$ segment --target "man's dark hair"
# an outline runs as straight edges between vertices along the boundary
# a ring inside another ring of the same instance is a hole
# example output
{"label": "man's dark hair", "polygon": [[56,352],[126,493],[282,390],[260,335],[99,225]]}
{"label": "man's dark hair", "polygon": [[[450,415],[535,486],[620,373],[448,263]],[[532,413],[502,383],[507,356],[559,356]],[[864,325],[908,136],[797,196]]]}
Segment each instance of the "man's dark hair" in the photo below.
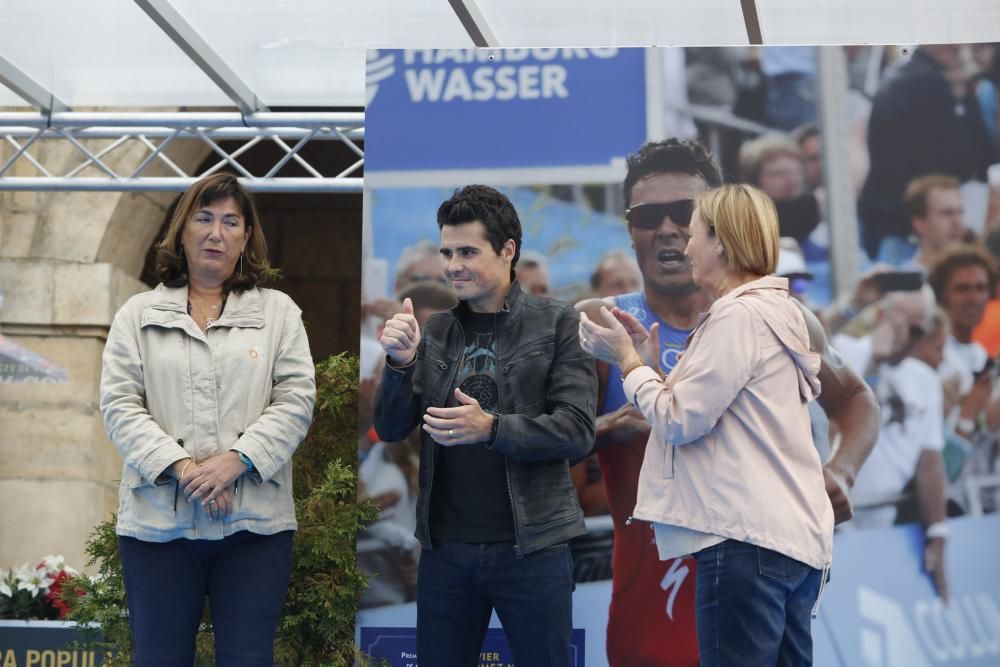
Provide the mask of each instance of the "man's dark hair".
{"label": "man's dark hair", "polygon": [[938,303],[945,305],[945,293],[952,276],[958,270],[970,266],[977,266],[981,268],[987,273],[989,290],[991,297],[996,284],[997,276],[994,261],[979,245],[966,245],[954,248],[941,260],[933,267],[928,277],[928,282],[933,289]]}
{"label": "man's dark hair", "polygon": [[815,122],[806,122],[792,130],[789,135],[792,140],[798,145],[801,146],[807,139],[820,136],[820,130],[818,124]]}
{"label": "man's dark hair", "polygon": [[515,277],[514,269],[520,256],[522,233],[522,228],[517,212],[508,198],[495,189],[484,185],[468,185],[454,192],[451,198],[442,203],[437,212],[437,220],[439,229],[446,225],[457,225],[478,221],[484,225],[487,237],[494,251],[499,254],[508,239],[515,240],[515,251],[510,271],[512,281]]}
{"label": "man's dark hair", "polygon": [[624,192],[625,208],[630,207],[632,191],[636,183],[648,176],[664,173],[677,172],[702,178],[711,188],[720,186],[723,181],[721,170],[706,147],[698,140],[681,140],[674,138],[669,138],[663,141],[645,143],[637,153],[627,156],[627,173],[624,183]]}

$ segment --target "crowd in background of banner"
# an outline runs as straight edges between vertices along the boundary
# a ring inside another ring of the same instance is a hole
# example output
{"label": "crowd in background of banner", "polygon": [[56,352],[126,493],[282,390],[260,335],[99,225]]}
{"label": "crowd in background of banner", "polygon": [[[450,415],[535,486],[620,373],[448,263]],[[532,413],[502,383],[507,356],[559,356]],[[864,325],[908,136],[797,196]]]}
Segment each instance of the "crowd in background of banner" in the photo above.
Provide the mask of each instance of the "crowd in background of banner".
{"label": "crowd in background of banner", "polygon": [[[521,216],[525,240],[517,278],[527,290],[569,301],[641,290],[642,279],[623,219],[625,159],[645,142],[672,136],[700,139],[713,150],[728,179],[753,183],[776,200],[783,237],[778,273],[789,278],[791,290],[817,312],[847,363],[873,385],[884,411],[879,443],[855,490],[859,525],[879,526],[916,521],[923,486],[910,480],[927,479],[946,488],[950,516],[995,510],[1000,398],[993,359],[1000,351],[1000,301],[995,299],[995,256],[1000,253],[1000,46],[986,44],[916,47],[825,47],[842,53],[848,74],[841,94],[849,132],[830,141],[821,132],[818,47],[643,49],[546,49],[369,51],[366,165],[364,298],[361,352],[362,420],[359,426],[360,494],[376,499],[383,513],[358,539],[359,559],[373,577],[361,606],[386,610],[363,612],[359,626],[413,625],[419,547],[413,537],[418,439],[386,444],[371,427],[369,400],[383,362],[374,331],[411,297],[418,321],[455,303],[438,256],[435,211],[455,188],[475,181],[498,187],[509,196]],[[880,568],[908,568],[896,587],[878,593],[859,562],[834,567],[829,611],[822,617],[831,640],[817,638],[817,656],[831,650],[830,664],[907,664],[889,631],[842,631],[839,618],[887,624],[879,611],[913,598],[918,619],[939,614],[921,557],[921,532],[884,537],[899,548],[879,553]],[[612,533],[601,470],[594,456],[575,469],[580,501],[591,520],[591,534],[575,543],[578,610],[608,605]],[[980,633],[962,634],[950,615],[951,639],[927,644],[926,664],[987,658],[1000,640],[996,591],[986,586],[970,608],[981,611]],[[831,277],[831,231],[836,227],[857,229],[860,273],[853,289],[834,295]],[[857,216],[829,221],[823,151],[838,151],[848,167]],[[977,583],[959,572],[954,539],[948,551],[952,596],[973,596]],[[586,664],[604,664],[604,628],[577,624],[586,630]],[[873,552],[847,525],[836,542],[854,559]],[[665,565],[663,587],[694,584]],[[980,536],[966,529],[963,543],[985,554]],[[983,650],[957,648],[966,636],[977,638]],[[913,384],[930,376],[937,388]],[[913,315],[914,295],[925,297]]]}

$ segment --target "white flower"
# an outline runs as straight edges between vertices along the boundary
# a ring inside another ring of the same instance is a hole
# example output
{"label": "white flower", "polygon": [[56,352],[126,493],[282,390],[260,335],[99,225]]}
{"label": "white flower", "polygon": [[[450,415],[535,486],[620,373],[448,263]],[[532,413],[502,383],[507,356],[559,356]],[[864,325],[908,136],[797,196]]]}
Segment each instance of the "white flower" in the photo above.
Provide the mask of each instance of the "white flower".
{"label": "white flower", "polygon": [[33,597],[39,594],[39,592],[46,592],[54,580],[48,577],[48,574],[44,565],[38,568],[32,568],[26,563],[18,569],[16,574],[18,581],[18,589],[28,591]]}
{"label": "white flower", "polygon": [[9,584],[13,582],[13,572],[0,569],[0,593],[8,597],[13,597],[13,592]]}
{"label": "white flower", "polygon": [[65,570],[67,574],[75,576],[79,572],[65,563],[65,558],[61,555],[49,555],[44,558],[43,563],[49,575],[56,575],[61,571]]}

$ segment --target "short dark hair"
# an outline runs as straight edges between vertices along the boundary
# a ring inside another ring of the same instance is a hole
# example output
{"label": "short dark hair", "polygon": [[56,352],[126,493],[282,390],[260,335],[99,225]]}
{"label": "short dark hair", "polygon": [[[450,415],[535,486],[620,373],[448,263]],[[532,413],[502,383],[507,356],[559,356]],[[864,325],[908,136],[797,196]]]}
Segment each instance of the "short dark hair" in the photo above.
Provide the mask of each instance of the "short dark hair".
{"label": "short dark hair", "polygon": [[659,142],[649,142],[642,146],[637,153],[627,156],[627,172],[624,184],[625,208],[631,207],[631,197],[634,186],[645,177],[657,174],[675,172],[682,173],[702,178],[710,188],[719,187],[723,181],[721,169],[707,148],[697,139],[681,140],[673,137]]}
{"label": "short dark hair", "polygon": [[182,232],[187,222],[199,209],[232,197],[240,209],[244,223],[251,233],[245,251],[245,263],[238,264],[236,269],[226,280],[223,286],[226,291],[244,291],[265,282],[270,276],[267,246],[256,207],[251,196],[234,175],[227,173],[217,173],[197,181],[186,190],[176,204],[164,238],[156,247],[156,273],[161,282],[168,287],[181,287],[188,284],[187,263],[181,247]]}
{"label": "short dark hair", "polygon": [[820,130],[818,124],[815,122],[807,122],[800,125],[791,131],[789,135],[794,142],[800,146],[809,138],[820,136]]}
{"label": "short dark hair", "polygon": [[991,296],[996,283],[997,277],[994,261],[979,245],[963,245],[953,249],[944,256],[932,269],[928,277],[928,282],[932,288],[939,304],[945,304],[944,295],[952,276],[957,270],[970,266],[979,266],[987,272],[989,289]]}
{"label": "short dark hair", "polygon": [[484,185],[468,185],[453,192],[452,197],[442,203],[437,212],[437,220],[439,229],[446,225],[454,226],[476,221],[482,222],[486,230],[486,235],[494,251],[499,254],[507,240],[513,240],[515,244],[515,252],[511,266],[511,280],[515,278],[514,269],[520,256],[522,236],[522,227],[517,213],[513,205],[507,197],[495,189]]}

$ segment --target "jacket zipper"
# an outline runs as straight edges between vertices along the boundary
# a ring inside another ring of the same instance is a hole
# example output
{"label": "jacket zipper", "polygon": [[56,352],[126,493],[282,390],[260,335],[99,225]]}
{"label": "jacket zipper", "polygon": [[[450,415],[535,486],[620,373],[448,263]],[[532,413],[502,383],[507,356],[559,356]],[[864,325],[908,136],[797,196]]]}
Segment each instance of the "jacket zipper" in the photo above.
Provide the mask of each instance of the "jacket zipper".
{"label": "jacket zipper", "polygon": [[[509,457],[504,456],[505,470],[505,475],[509,500],[510,501],[515,538],[514,551],[517,558],[522,559],[524,554],[522,550],[519,529],[519,519],[513,492],[513,488],[510,469],[510,462]],[[498,314],[494,313],[494,341],[498,362],[500,357],[500,343],[498,327]],[[497,382],[497,409],[498,415],[501,404],[501,382]],[[515,362],[510,362],[504,366],[504,375],[509,369]]]}
{"label": "jacket zipper", "polygon": [[543,350],[537,350],[527,355],[507,363],[503,368],[503,372],[504,374],[508,373],[513,366],[520,363],[543,354]]}
{"label": "jacket zipper", "polygon": [[[432,441],[433,445],[432,454],[432,463],[428,491],[428,496],[426,505],[427,509],[427,515],[426,519],[428,540],[430,541],[430,534],[429,515],[431,504],[431,497],[433,493],[433,485],[435,474],[435,467],[439,445]],[[465,344],[464,346],[465,337],[464,330],[454,312],[450,311],[461,334],[462,346],[458,364],[456,364],[453,371],[449,374],[447,385],[447,395],[451,394],[451,387],[464,360]],[[448,370],[448,364],[441,360],[434,359],[435,363],[443,370]]]}

